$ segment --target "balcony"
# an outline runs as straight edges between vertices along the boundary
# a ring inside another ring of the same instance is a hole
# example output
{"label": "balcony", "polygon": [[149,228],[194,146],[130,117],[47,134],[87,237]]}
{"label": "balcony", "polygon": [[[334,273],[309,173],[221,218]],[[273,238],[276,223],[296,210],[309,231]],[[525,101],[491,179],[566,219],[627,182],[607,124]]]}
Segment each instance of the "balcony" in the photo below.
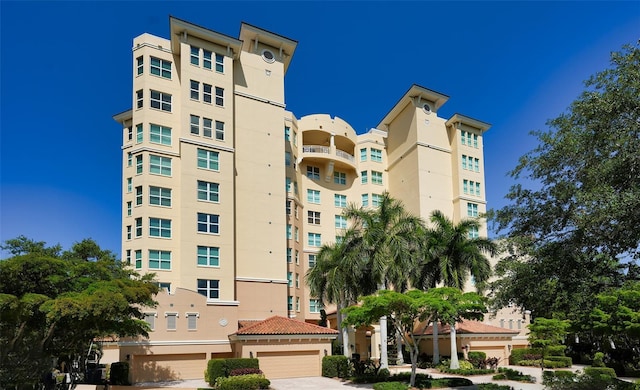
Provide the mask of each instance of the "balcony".
{"label": "balcony", "polygon": [[323,160],[323,162],[335,162],[336,167],[356,169],[355,161],[355,157],[349,153],[339,149],[334,146],[312,145],[304,145],[302,148],[301,162],[302,159],[315,160]]}

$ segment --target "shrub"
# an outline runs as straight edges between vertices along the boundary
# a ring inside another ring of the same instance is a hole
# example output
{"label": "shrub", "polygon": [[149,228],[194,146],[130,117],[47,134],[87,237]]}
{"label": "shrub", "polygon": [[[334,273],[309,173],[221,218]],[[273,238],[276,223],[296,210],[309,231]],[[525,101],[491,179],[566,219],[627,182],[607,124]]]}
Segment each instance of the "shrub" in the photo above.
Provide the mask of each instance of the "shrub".
{"label": "shrub", "polygon": [[515,381],[531,383],[535,383],[536,379],[530,375],[526,375],[519,371],[508,368],[499,368],[499,372],[504,375],[506,379]]}
{"label": "shrub", "polygon": [[327,356],[323,357],[322,364],[322,376],[332,378],[336,377],[343,378],[348,378],[351,374],[351,365],[349,360],[346,356],[340,355],[333,356]]}
{"label": "shrub", "polygon": [[225,359],[212,359],[208,361],[207,370],[207,375],[204,375],[207,379],[208,384],[212,386],[216,383],[217,378],[226,376],[226,372]]}
{"label": "shrub", "polygon": [[116,362],[111,365],[110,376],[110,382],[115,385],[129,385],[129,362]]}
{"label": "shrub", "polygon": [[256,374],[251,374],[247,375],[228,377],[219,377],[216,381],[215,387],[219,390],[248,390],[269,389],[271,382],[262,375]]}
{"label": "shrub", "polygon": [[441,369],[439,368],[440,371],[444,373],[460,375],[465,376],[482,375],[493,374],[495,371],[491,369],[453,369],[443,368]]}
{"label": "shrub", "polygon": [[565,356],[566,345],[553,345],[552,346],[548,346],[546,349],[546,356],[544,357],[551,356]]}
{"label": "shrub", "polygon": [[595,378],[616,378],[617,376],[614,369],[613,368],[605,367],[587,367],[583,370],[585,374]]}
{"label": "shrub", "polygon": [[235,369],[244,368],[254,368],[259,369],[259,360],[256,358],[226,358],[225,361],[226,376],[228,376],[231,371]]}
{"label": "shrub", "polygon": [[406,390],[410,387],[405,383],[401,382],[381,382],[373,385],[373,389],[376,390]]}
{"label": "shrub", "polygon": [[[430,387],[424,387],[427,388],[435,388],[452,387],[456,387],[469,386],[474,385],[472,381],[466,378],[439,378],[437,379],[432,379],[430,382]],[[416,381],[416,388],[418,386]]]}
{"label": "shrub", "polygon": [[506,385],[500,385],[492,383],[480,383],[482,384],[477,384],[477,386],[478,390],[514,390],[514,388],[510,386]]}
{"label": "shrub", "polygon": [[513,365],[517,365],[520,360],[525,360],[524,355],[528,354],[533,355],[537,355],[538,359],[542,356],[542,352],[540,349],[530,348],[518,348],[512,350],[509,359],[509,364]]}
{"label": "shrub", "polygon": [[486,359],[486,353],[481,351],[470,351],[468,354],[468,356],[469,360],[476,359]]}
{"label": "shrub", "polygon": [[256,368],[238,368],[231,370],[229,373],[229,377],[233,376],[237,376],[255,374],[259,374],[263,375],[263,373],[260,369]]}
{"label": "shrub", "polygon": [[492,377],[493,380],[506,380],[507,378],[507,376],[505,374],[501,373],[499,374],[497,374]]}
{"label": "shrub", "polygon": [[[431,375],[417,373],[415,380],[415,387],[420,388],[430,388],[432,379]],[[397,381],[402,382],[409,383],[411,374],[410,372],[402,372],[393,375],[389,377],[389,381]]]}
{"label": "shrub", "polygon": [[523,360],[539,360],[544,356],[541,354],[524,354],[523,356]]}
{"label": "shrub", "polygon": [[603,361],[604,357],[604,353],[600,352],[596,352],[593,359],[592,366],[595,367],[605,367],[605,365]]}
{"label": "shrub", "polygon": [[558,362],[563,362],[564,366],[561,367],[571,367],[573,362],[572,361],[571,357],[561,356],[548,356],[544,359],[547,360]]}

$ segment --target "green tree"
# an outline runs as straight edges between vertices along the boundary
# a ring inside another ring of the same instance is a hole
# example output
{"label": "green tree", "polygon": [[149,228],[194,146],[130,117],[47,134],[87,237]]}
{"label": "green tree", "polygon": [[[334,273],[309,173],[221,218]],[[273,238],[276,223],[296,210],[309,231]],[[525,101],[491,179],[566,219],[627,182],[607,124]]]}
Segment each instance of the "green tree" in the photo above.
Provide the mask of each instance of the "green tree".
{"label": "green tree", "polygon": [[632,349],[640,344],[640,281],[630,281],[620,288],[612,289],[597,296],[597,302],[595,307],[590,314],[590,322],[584,325],[589,327],[596,333],[611,338],[619,346],[624,345],[627,349]]}
{"label": "green tree", "polygon": [[[84,259],[59,257],[60,249],[53,252],[42,251],[44,243],[36,245],[23,245],[33,240],[18,238],[17,241],[8,240],[7,245],[17,242],[24,247],[18,255],[0,262],[0,346],[0,388],[37,382],[45,371],[49,369],[53,359],[62,356],[76,356],[86,353],[87,345],[95,338],[111,336],[147,336],[148,327],[142,319],[141,306],[154,306],[153,296],[157,293],[157,287],[150,276],[141,277],[127,269],[110,255],[94,261]],[[78,249],[74,246],[68,254]],[[31,254],[28,248],[35,248]],[[57,257],[48,256],[54,253]]]}
{"label": "green tree", "polygon": [[[418,233],[424,229],[424,223],[420,218],[406,211],[401,201],[393,198],[385,191],[382,195],[378,208],[364,208],[351,205],[343,213],[351,221],[354,234],[349,237],[349,245],[359,258],[357,262],[363,267],[360,276],[360,295],[367,295],[378,289],[392,288],[397,291],[405,291],[409,284],[409,276],[413,271],[419,259],[420,238]],[[381,343],[381,367],[388,367],[387,344],[387,319],[384,315],[380,320],[380,331],[383,336]]]}
{"label": "green tree", "polygon": [[[441,212],[437,210],[432,213],[430,220],[434,226],[423,232],[423,259],[417,272],[413,272],[411,280],[412,286],[423,289],[434,288],[439,282],[448,287],[453,287],[463,290],[470,274],[474,279],[476,285],[480,286],[487,281],[491,275],[491,265],[486,256],[495,256],[498,252],[497,245],[487,238],[479,237],[470,237],[471,232],[480,228],[480,222],[476,219],[465,219],[456,224]],[[438,333],[438,319],[433,323],[433,364],[439,363]]]}
{"label": "green tree", "polygon": [[[378,321],[381,316],[389,316],[394,318],[393,325],[396,331],[404,340],[410,351],[411,363],[411,370],[410,385],[414,387],[419,349],[419,344],[424,335],[425,329],[433,319],[433,312],[443,315],[454,324],[464,318],[481,319],[486,309],[482,301],[482,297],[475,293],[462,294],[459,290],[451,288],[438,288],[427,291],[411,290],[404,293],[387,290],[380,290],[376,294],[363,297],[361,305],[347,307],[344,311],[346,315],[345,323],[354,326],[368,325]],[[451,335],[455,339],[455,332]]]}
{"label": "green tree", "polygon": [[542,349],[541,365],[544,369],[544,357],[548,347],[560,345],[565,340],[570,323],[568,320],[550,319],[540,317],[535,318],[534,322],[528,325],[530,331],[528,339],[532,347]]}

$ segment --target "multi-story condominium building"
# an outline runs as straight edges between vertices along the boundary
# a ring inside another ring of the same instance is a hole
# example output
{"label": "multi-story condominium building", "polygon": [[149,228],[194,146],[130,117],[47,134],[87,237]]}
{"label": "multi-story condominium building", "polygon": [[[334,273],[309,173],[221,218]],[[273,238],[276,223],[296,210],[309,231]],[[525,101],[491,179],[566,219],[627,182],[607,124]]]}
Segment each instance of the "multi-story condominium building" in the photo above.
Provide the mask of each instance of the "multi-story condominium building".
{"label": "multi-story condominium building", "polygon": [[[321,302],[309,293],[304,278],[322,244],[338,240],[349,222],[341,214],[348,204],[376,207],[384,190],[403,202],[409,211],[426,218],[438,208],[455,221],[485,212],[483,133],[490,127],[487,123],[459,114],[443,119],[437,113],[449,96],[413,84],[372,130],[359,135],[345,120],[325,114],[297,117],[285,109],[284,79],[298,42],[243,22],[238,39],[171,17],[169,40],[144,33],[133,40],[131,109],[113,117],[123,126],[122,165],[122,251],[126,262],[141,273],[153,272],[169,295],[160,299],[161,307],[182,294],[195,302],[194,294],[204,296],[183,313],[160,307],[148,315],[157,329],[145,345],[159,348],[153,353],[169,355],[177,350],[159,350],[163,346],[177,346],[177,338],[192,346],[178,353],[210,357],[248,354],[232,346],[245,329],[237,327],[249,321],[286,317],[313,323],[320,319]],[[173,331],[182,317],[188,330],[199,329],[193,324],[206,311],[217,314],[211,316],[222,325],[214,344],[203,341],[203,336],[190,333],[162,336],[160,331]],[[145,355],[145,351],[124,349],[120,356]],[[209,347],[195,351],[193,339]],[[485,225],[474,235],[487,235]],[[203,369],[196,362],[194,372]]]}

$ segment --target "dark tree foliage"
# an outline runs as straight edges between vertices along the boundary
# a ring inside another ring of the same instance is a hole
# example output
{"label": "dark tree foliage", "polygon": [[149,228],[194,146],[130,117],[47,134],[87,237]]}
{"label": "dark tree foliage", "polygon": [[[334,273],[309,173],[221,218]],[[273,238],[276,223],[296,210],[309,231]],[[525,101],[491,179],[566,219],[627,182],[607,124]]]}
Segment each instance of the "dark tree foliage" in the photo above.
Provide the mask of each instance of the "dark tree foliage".
{"label": "dark tree foliage", "polygon": [[[594,348],[610,344],[609,336],[593,330],[590,314],[598,302],[597,295],[606,291],[610,292],[620,288],[628,281],[639,280],[637,262],[640,257],[640,130],[640,42],[611,54],[611,67],[593,76],[585,82],[585,91],[574,101],[566,112],[548,122],[549,130],[532,132],[540,141],[536,148],[523,156],[510,175],[520,182],[512,186],[506,197],[510,202],[506,207],[489,213],[499,233],[503,234],[504,256],[495,269],[497,280],[491,284],[494,306],[498,307],[510,303],[531,310],[534,316],[572,320],[572,328],[584,345]],[[526,187],[521,181],[531,183]]]}
{"label": "dark tree foliage", "polygon": [[142,319],[141,306],[155,306],[153,298],[158,289],[151,276],[141,277],[123,266],[110,251],[103,251],[93,240],[84,240],[73,245],[70,251],[61,252],[60,246],[46,247],[44,242],[36,242],[22,236],[12,240],[7,240],[3,248],[15,256],[0,262],[0,388],[37,382],[43,373],[50,369],[53,359],[63,356],[78,356],[86,353],[89,343],[96,338],[147,335],[148,327]]}

